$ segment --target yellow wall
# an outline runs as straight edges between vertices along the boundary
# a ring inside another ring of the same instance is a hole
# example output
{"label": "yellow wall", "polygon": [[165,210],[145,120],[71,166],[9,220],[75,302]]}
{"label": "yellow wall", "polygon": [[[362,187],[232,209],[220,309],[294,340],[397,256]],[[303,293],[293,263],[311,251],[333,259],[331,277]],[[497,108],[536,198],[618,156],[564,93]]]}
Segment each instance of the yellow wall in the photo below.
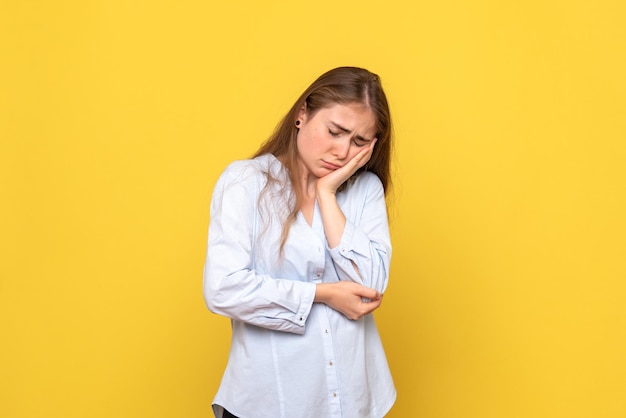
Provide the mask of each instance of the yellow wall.
{"label": "yellow wall", "polygon": [[227,356],[229,321],[207,312],[200,293],[211,187],[227,162],[252,154],[299,93],[321,72],[339,65],[364,66],[382,75],[395,117],[398,144],[392,230],[395,247],[391,286],[377,317],[399,393],[391,418],[626,417],[626,30],[626,5],[622,0],[360,1],[95,1],[3,2],[0,6],[0,414],[1,418],[72,417],[206,417]]}

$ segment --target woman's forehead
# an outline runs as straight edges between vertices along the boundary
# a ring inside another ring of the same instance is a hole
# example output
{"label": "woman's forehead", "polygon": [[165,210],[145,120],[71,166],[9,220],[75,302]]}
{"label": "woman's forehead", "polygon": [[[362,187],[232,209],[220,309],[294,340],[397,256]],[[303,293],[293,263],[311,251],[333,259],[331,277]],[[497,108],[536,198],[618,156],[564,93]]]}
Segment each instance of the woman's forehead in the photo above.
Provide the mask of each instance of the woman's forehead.
{"label": "woman's forehead", "polygon": [[376,132],[376,119],[374,113],[370,107],[360,103],[351,103],[347,104],[334,104],[328,107],[322,109],[318,112],[325,122],[331,123],[342,130],[352,133],[356,132],[360,135],[367,138],[372,139]]}

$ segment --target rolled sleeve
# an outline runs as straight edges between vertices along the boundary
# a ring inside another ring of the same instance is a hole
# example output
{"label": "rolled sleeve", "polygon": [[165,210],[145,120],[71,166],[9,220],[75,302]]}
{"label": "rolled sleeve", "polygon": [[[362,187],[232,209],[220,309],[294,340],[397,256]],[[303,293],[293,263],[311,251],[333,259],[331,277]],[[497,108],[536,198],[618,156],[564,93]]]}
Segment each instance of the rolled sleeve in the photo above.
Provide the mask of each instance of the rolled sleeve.
{"label": "rolled sleeve", "polygon": [[328,249],[340,279],[354,281],[382,292],[386,290],[388,283],[388,278],[391,255],[391,246],[385,198],[380,180],[373,173],[365,173],[345,192],[353,194],[349,198],[343,199],[340,203],[346,217],[346,223],[340,243],[337,247]]}

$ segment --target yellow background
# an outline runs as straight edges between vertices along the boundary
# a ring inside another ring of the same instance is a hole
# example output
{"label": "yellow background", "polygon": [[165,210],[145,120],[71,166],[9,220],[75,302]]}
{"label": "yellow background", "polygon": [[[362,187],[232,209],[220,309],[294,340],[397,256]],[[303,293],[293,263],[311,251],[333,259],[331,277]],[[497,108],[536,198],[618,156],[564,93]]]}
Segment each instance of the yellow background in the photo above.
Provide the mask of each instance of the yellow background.
{"label": "yellow background", "polygon": [[397,137],[394,193],[391,198],[394,251],[391,285],[377,318],[399,394],[390,417],[456,418],[577,417],[623,418],[626,414],[626,4],[622,0],[360,1],[90,1],[3,1],[0,6],[0,417],[207,417],[226,359],[230,333],[228,320],[208,313],[202,300],[201,285],[211,188],[227,162],[251,155],[303,89],[322,72],[338,65],[364,66],[380,74],[391,102]]}

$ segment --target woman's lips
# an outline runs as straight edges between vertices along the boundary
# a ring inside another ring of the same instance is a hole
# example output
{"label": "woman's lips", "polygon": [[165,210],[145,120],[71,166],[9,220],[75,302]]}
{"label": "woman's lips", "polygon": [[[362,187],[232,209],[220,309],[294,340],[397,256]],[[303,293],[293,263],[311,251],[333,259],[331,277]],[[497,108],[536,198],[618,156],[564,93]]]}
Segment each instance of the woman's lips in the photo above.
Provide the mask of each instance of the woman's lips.
{"label": "woman's lips", "polygon": [[333,163],[328,162],[324,160],[322,160],[323,166],[328,169],[335,170],[341,168],[341,166],[333,164]]}

